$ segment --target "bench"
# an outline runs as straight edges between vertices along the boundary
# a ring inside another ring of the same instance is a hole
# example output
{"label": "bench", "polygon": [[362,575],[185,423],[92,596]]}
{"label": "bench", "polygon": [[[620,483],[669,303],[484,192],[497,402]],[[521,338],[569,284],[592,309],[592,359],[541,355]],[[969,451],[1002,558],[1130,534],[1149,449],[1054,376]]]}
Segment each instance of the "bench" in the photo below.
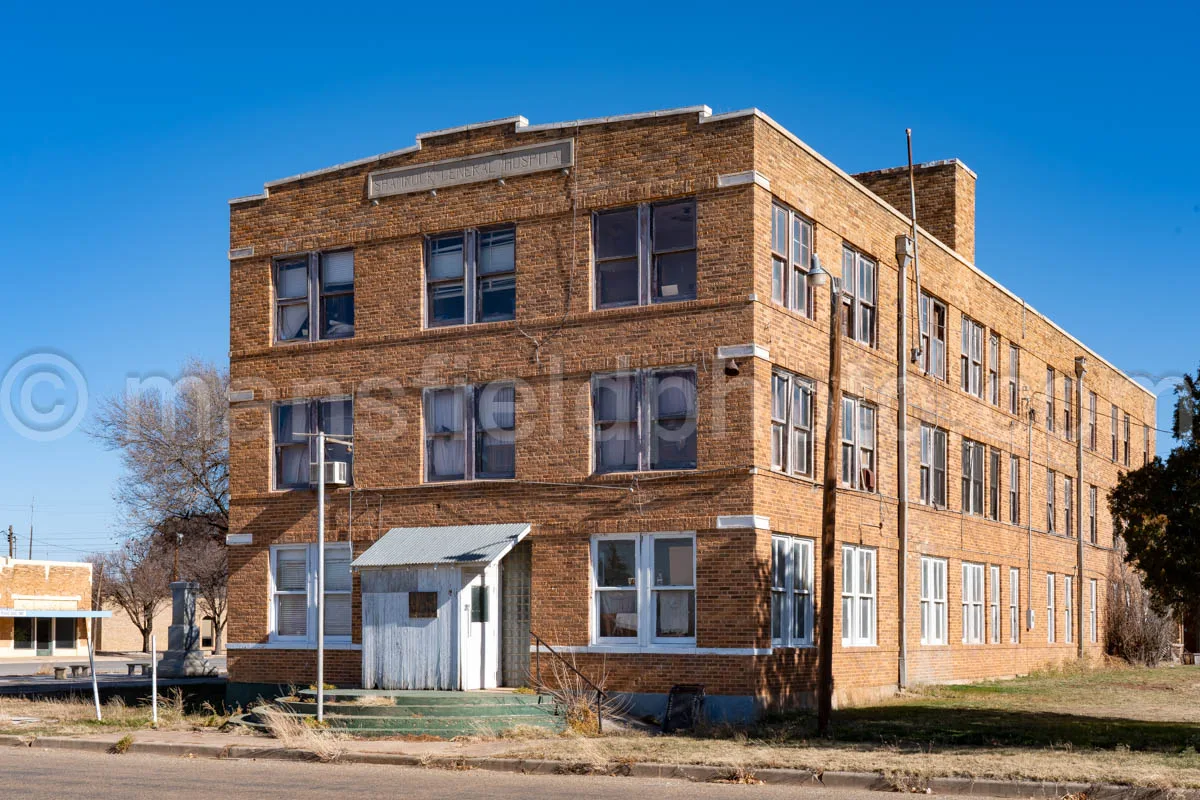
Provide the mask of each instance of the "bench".
{"label": "bench", "polygon": [[66,672],[67,668],[62,666],[53,666],[54,678],[57,680],[63,680],[66,676]]}
{"label": "bench", "polygon": [[89,666],[85,664],[74,664],[70,666],[72,678],[85,677],[89,675]]}
{"label": "bench", "polygon": [[127,663],[128,676],[134,676],[139,673],[144,676],[150,673],[150,665],[142,663]]}

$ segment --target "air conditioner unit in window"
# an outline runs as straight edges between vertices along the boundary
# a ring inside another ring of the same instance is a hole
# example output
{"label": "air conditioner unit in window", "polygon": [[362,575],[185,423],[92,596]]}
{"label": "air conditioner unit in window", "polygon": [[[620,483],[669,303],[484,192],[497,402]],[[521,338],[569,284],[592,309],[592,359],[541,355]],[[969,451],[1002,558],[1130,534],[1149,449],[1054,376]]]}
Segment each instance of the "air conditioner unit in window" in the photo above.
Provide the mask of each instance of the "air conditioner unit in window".
{"label": "air conditioner unit in window", "polygon": [[[325,466],[325,486],[343,486],[349,484],[349,463],[341,461],[326,461]],[[319,481],[318,464],[310,464],[310,484],[315,487]]]}
{"label": "air conditioner unit in window", "polygon": [[865,467],[861,469],[861,484],[864,490],[870,492],[875,492],[875,477],[872,470]]}

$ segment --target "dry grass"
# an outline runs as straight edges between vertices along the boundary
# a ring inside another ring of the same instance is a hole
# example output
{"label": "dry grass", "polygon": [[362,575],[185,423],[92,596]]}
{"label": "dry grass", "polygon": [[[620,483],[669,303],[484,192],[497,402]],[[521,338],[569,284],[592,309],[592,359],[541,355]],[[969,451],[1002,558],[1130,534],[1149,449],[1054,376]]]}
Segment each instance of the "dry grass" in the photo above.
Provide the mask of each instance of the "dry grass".
{"label": "dry grass", "polygon": [[321,762],[334,762],[348,753],[350,737],[343,732],[320,727],[307,719],[291,715],[273,706],[266,706],[256,709],[256,713],[263,721],[269,731],[285,748],[312,752]]}
{"label": "dry grass", "polygon": [[[114,697],[102,705],[102,721],[96,721],[93,702],[90,697],[30,699],[18,697],[0,696],[0,733],[12,733],[30,735],[65,735],[91,733],[115,730],[133,730],[150,727],[152,715],[148,696],[141,704],[129,706],[119,697]],[[177,689],[172,693],[159,697],[159,730],[193,730],[203,727],[219,727],[227,721],[227,717],[218,713],[210,704],[199,714],[186,713],[184,699]]]}

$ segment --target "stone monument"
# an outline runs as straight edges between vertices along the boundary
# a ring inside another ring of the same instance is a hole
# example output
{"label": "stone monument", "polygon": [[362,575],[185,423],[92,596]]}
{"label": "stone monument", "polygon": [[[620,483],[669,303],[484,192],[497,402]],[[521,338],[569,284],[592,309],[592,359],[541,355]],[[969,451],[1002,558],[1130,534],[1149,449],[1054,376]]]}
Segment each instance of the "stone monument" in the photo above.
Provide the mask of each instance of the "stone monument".
{"label": "stone monument", "polygon": [[217,672],[198,648],[199,638],[199,629],[195,622],[196,598],[199,587],[197,583],[189,581],[175,581],[170,584],[172,595],[172,622],[168,630],[168,646],[158,667],[159,675],[167,677],[195,677],[212,675]]}

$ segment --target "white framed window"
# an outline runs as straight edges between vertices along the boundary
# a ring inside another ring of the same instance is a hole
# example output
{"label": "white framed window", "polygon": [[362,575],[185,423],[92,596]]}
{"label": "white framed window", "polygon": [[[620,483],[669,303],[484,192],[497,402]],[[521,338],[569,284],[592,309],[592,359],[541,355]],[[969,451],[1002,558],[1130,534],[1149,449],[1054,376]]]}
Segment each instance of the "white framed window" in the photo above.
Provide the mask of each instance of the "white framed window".
{"label": "white framed window", "polygon": [[600,535],[592,538],[591,545],[593,609],[592,618],[592,639],[594,643],[638,646],[661,645],[695,645],[696,593],[695,535],[691,533],[672,532],[668,533]]}
{"label": "white framed window", "polygon": [[515,385],[509,381],[475,385],[427,388],[423,392],[423,403],[425,439],[426,482],[515,478]]}
{"label": "white framed window", "polygon": [[1015,455],[1010,455],[1009,464],[1009,523],[1016,525],[1020,523],[1020,464],[1019,457]]}
{"label": "white framed window", "polygon": [[1091,543],[1096,544],[1098,539],[1097,510],[1098,501],[1097,496],[1097,487],[1093,485],[1089,485],[1088,489],[1089,497],[1089,538]]}
{"label": "white framed window", "polygon": [[999,643],[1001,639],[1001,571],[998,565],[989,565],[989,639],[991,643]]}
{"label": "white framed window", "polygon": [[1097,447],[1097,394],[1093,391],[1089,391],[1088,446],[1091,451],[1095,451]]}
{"label": "white framed window", "polygon": [[1123,465],[1127,467],[1130,466],[1130,439],[1131,423],[1129,414],[1124,414],[1123,419]]}
{"label": "white framed window", "polygon": [[1056,488],[1056,474],[1054,470],[1047,469],[1046,490],[1047,513],[1046,522],[1046,532],[1051,533],[1056,533],[1056,502],[1055,498]]}
{"label": "white framed window", "polygon": [[807,279],[812,257],[813,223],[776,201],[772,209],[771,247],[772,251],[772,298],[775,303],[796,311],[809,318],[813,318],[814,304],[814,292]]}
{"label": "white framed window", "polygon": [[[353,435],[353,399],[349,397],[331,397],[319,399],[300,399],[275,402],[272,409],[272,434],[274,486],[276,490],[307,488],[311,486],[311,466],[317,463],[317,432],[351,441]],[[348,473],[353,483],[353,449],[345,444],[326,441],[326,461],[341,461],[348,463]]]}
{"label": "white framed window", "polygon": [[515,319],[516,261],[515,243],[516,234],[514,225],[485,229],[469,229],[427,237],[425,245],[426,324],[429,328]]}
{"label": "white framed window", "polygon": [[598,309],[696,299],[696,271],[697,255],[696,232],[696,203],[693,198],[598,211],[593,214],[594,305]]}
{"label": "white framed window", "polygon": [[962,442],[962,511],[967,514],[984,515],[985,458],[987,447],[980,443],[964,438]]}
{"label": "white framed window", "polygon": [[920,502],[944,509],[947,504],[947,432],[939,428],[923,424],[920,428]]}
{"label": "white framed window", "polygon": [[[270,578],[271,599],[269,620],[270,640],[309,645],[315,644],[317,627],[318,545],[314,544],[276,545],[271,547]],[[351,635],[351,607],[352,580],[350,568],[352,549],[350,543],[327,543],[325,547],[325,641],[349,642]]]}
{"label": "white framed window", "polygon": [[354,251],[347,249],[325,252],[313,252],[275,259],[273,263],[275,303],[274,339],[278,343],[348,338],[354,336]]}
{"label": "white framed window", "polygon": [[1046,385],[1045,389],[1046,405],[1046,430],[1052,432],[1055,430],[1055,422],[1056,408],[1055,397],[1056,377],[1054,368],[1048,366],[1046,374]]}
{"label": "white framed window", "polygon": [[1111,459],[1115,464],[1118,460],[1118,452],[1119,448],[1118,437],[1118,408],[1115,404],[1111,404],[1111,438],[1112,442],[1111,453]]}
{"label": "white framed window", "polygon": [[962,642],[966,644],[982,644],[984,640],[984,572],[983,565],[964,562],[962,566]]}
{"label": "white framed window", "polygon": [[843,250],[842,296],[844,307],[842,329],[845,336],[874,348],[876,340],[876,315],[877,267],[876,262],[845,244]]}
{"label": "white framed window", "polygon": [[944,645],[948,643],[947,630],[947,560],[924,556],[921,559],[921,592],[920,597],[921,619],[921,645]]}
{"label": "white framed window", "polygon": [[984,329],[981,325],[963,314],[961,321],[961,388],[968,393],[980,398],[984,397],[983,374],[983,347]]}
{"label": "white framed window", "polygon": [[813,540],[786,536],[772,536],[772,550],[771,627],[773,644],[786,647],[812,646],[813,640]]}
{"label": "white framed window", "polygon": [[1047,639],[1048,643],[1055,643],[1055,626],[1056,622],[1055,605],[1055,575],[1052,573],[1047,573],[1046,578],[1046,589],[1047,603],[1046,607]]}
{"label": "white framed window", "polygon": [[696,469],[697,460],[697,410],[696,369],[691,367],[673,367],[626,372],[597,374],[592,377],[594,456],[594,472],[599,473],[630,471]]}
{"label": "white framed window", "polygon": [[1000,405],[1000,340],[998,335],[993,332],[989,337],[988,366],[988,389],[990,402],[994,405]]}
{"label": "white framed window", "polygon": [[1074,524],[1074,502],[1073,479],[1069,476],[1064,476],[1064,501],[1065,525],[1065,535],[1069,537],[1074,536],[1076,532]]}
{"label": "white framed window", "polygon": [[1009,568],[1009,617],[1010,635],[1009,642],[1014,643],[1020,643],[1020,572],[1018,568]]}
{"label": "white framed window", "polygon": [[841,472],[842,486],[875,493],[877,486],[875,451],[876,445],[876,407],[861,400],[847,396],[842,397]]}
{"label": "white framed window", "polygon": [[1074,417],[1073,413],[1074,401],[1074,380],[1069,376],[1064,376],[1064,435],[1067,441],[1073,441],[1074,437]]}
{"label": "white framed window", "polygon": [[1096,579],[1089,579],[1089,596],[1090,600],[1089,615],[1089,636],[1091,644],[1098,642],[1098,610],[1097,606],[1098,584]]}
{"label": "white framed window", "polygon": [[1064,642],[1071,643],[1074,637],[1074,604],[1075,600],[1074,595],[1074,580],[1072,576],[1064,576]]}
{"label": "white framed window", "polygon": [[1008,391],[1008,400],[1009,412],[1013,414],[1017,414],[1019,409],[1019,367],[1020,353],[1019,349],[1016,345],[1010,344],[1009,348]]}
{"label": "white framed window", "polygon": [[947,308],[945,304],[922,291],[919,303],[919,320],[921,355],[921,368],[927,374],[946,381],[946,348],[947,326]]}
{"label": "white framed window", "polygon": [[842,551],[842,647],[859,646],[872,646],[876,644],[876,553],[875,549],[844,545]]}
{"label": "white framed window", "polygon": [[1001,495],[1000,484],[1000,473],[1001,455],[999,450],[992,448],[989,452],[988,518],[999,521],[1000,515],[1000,499]]}
{"label": "white framed window", "polygon": [[814,475],[814,454],[813,415],[815,388],[814,381],[778,370],[772,373],[772,468],[792,474],[810,477]]}

